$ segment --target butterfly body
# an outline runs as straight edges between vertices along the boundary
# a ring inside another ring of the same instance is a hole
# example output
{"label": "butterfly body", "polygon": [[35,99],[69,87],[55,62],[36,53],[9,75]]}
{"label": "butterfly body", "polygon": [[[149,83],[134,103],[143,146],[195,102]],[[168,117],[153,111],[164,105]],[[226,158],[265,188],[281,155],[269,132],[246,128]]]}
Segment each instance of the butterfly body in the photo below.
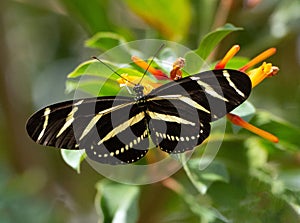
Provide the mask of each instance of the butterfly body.
{"label": "butterfly body", "polygon": [[248,76],[241,72],[234,70],[223,69],[203,72],[198,74],[173,81],[153,90],[148,94],[144,95],[143,91],[144,87],[138,84],[134,86],[135,97],[113,96],[79,99],[51,105],[37,112],[28,120],[26,128],[30,137],[39,144],[67,149],[85,149],[88,157],[98,162],[115,165],[135,162],[147,154],[151,140],[156,147],[168,153],[180,153],[194,148],[205,140],[210,133],[210,122],[219,119],[238,106],[247,99],[251,90],[251,82]]}

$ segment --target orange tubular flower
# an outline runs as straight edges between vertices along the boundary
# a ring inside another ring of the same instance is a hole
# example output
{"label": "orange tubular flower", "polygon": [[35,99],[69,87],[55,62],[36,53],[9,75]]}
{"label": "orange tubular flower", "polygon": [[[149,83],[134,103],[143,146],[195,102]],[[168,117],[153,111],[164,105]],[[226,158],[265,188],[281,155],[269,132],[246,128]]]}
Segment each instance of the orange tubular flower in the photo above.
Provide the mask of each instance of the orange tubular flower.
{"label": "orange tubular flower", "polygon": [[227,113],[227,118],[234,124],[244,128],[266,139],[270,141],[275,143],[279,142],[279,139],[275,136],[270,133],[256,127],[247,122],[240,117],[236,115],[229,113],[228,115]]}
{"label": "orange tubular flower", "polygon": [[131,58],[134,63],[145,70],[146,70],[152,74],[159,80],[164,80],[169,79],[167,75],[165,73],[160,70],[154,68],[150,66],[149,65],[148,63],[141,59],[136,56],[132,56]]}
{"label": "orange tubular flower", "polygon": [[240,46],[238,45],[234,45],[226,54],[220,62],[219,61],[215,67],[215,69],[224,69],[226,65],[231,58],[235,56],[240,49]]}
{"label": "orange tubular flower", "polygon": [[269,48],[269,49],[263,52],[254,58],[246,64],[246,65],[239,69],[240,71],[244,72],[251,67],[252,67],[260,62],[261,62],[268,58],[274,54],[276,53],[276,48]]}

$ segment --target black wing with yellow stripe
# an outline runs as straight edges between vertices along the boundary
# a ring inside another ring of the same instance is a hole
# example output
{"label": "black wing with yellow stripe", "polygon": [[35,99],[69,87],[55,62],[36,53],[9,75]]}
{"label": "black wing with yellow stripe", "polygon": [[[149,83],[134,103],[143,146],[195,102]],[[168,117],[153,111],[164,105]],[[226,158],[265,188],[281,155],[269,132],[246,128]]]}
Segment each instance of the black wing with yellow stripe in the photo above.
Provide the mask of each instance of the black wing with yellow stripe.
{"label": "black wing with yellow stripe", "polygon": [[152,141],[165,152],[172,153],[178,153],[193,149],[196,146],[202,143],[207,138],[210,133],[210,122],[218,119],[230,112],[244,102],[250,94],[251,90],[251,82],[248,76],[241,72],[234,70],[223,69],[225,70],[217,70],[207,71],[166,84],[156,89],[146,96],[148,111],[148,115],[151,117],[149,127],[151,134]]}
{"label": "black wing with yellow stripe", "polygon": [[[149,138],[158,147],[168,153],[179,153],[192,149],[203,142],[208,136],[210,132],[210,122],[222,117],[245,101],[251,92],[251,82],[248,76],[239,71],[225,69],[204,72],[168,83],[154,90],[147,95],[137,98],[111,96],[94,98],[88,98],[54,104],[46,107],[33,114],[28,121],[26,126],[29,136],[36,142],[43,145],[67,149],[85,149],[88,157],[100,163],[115,164],[133,163],[145,156],[149,148]],[[141,91],[138,95],[143,95]]]}

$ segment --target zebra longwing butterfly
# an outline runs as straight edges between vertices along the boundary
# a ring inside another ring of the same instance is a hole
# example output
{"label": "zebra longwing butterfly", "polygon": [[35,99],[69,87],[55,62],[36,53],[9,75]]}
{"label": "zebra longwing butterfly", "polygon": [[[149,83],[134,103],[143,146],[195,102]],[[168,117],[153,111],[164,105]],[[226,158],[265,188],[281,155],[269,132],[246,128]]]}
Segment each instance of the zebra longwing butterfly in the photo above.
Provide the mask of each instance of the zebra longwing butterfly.
{"label": "zebra longwing butterfly", "polygon": [[210,122],[219,119],[237,107],[247,99],[251,90],[251,82],[248,76],[241,71],[226,69],[206,71],[165,84],[153,90],[149,94],[144,95],[142,85],[138,84],[134,86],[135,97],[115,96],[109,96],[72,100],[50,105],[38,111],[29,118],[26,128],[29,135],[37,144],[72,150],[85,149],[88,157],[93,160],[102,163],[116,165],[136,162],[148,153],[151,138],[154,145],[169,154],[191,150],[204,141],[210,135]]}

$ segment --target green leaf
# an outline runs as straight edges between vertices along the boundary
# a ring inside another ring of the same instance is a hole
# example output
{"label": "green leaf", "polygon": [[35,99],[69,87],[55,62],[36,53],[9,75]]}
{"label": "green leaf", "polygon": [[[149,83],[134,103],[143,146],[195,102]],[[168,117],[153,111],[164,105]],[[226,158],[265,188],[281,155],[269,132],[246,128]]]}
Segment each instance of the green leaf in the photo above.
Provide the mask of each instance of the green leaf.
{"label": "green leaf", "polygon": [[220,42],[223,39],[229,34],[232,32],[242,30],[242,28],[233,26],[232,24],[225,24],[224,26],[219,28],[214,31],[211,32],[204,36],[199,45],[198,49],[195,50],[196,53],[204,60],[206,60],[209,55],[213,50]]}
{"label": "green leaf", "polygon": [[[129,48],[124,37],[116,33],[110,32],[99,32],[90,38],[90,39],[86,40],[85,45],[88,47],[97,49],[103,52],[105,52],[105,55],[109,58],[114,58],[114,61],[119,61],[128,60],[131,58],[132,52],[133,50]],[[116,46],[118,50],[113,50]]]}
{"label": "green leaf", "polygon": [[79,81],[67,80],[66,83],[66,93],[70,93],[70,92],[79,90],[90,95],[91,96],[104,96],[115,95],[120,92],[120,87],[117,81],[116,80],[108,79],[107,80],[101,79],[96,80],[94,79],[89,79],[85,80],[81,80]]}
{"label": "green leaf", "polygon": [[300,192],[300,169],[296,169],[292,170],[284,170],[280,172],[279,177],[280,180],[283,181],[284,184],[286,188],[292,191],[299,192]]}
{"label": "green leaf", "polygon": [[[103,64],[97,61],[86,61],[81,64],[73,71],[68,75],[69,80],[66,81],[66,93],[69,93],[73,91],[79,90],[93,96],[115,95],[123,91],[124,94],[127,95],[129,91],[125,91],[121,88],[117,79],[121,77],[115,74]],[[105,62],[117,73],[121,75],[125,74],[132,78],[136,77],[137,81],[143,74],[137,70],[133,67],[124,67],[119,69],[116,65],[109,62]],[[77,78],[80,77],[82,78],[73,80],[70,78]],[[144,80],[149,79],[147,76]]]}
{"label": "green leaf", "polygon": [[258,111],[254,117],[251,121],[252,124],[258,127],[270,132],[275,135],[279,138],[279,143],[275,145],[282,150],[288,150],[293,152],[298,151],[300,150],[299,143],[300,128],[293,125],[278,117],[277,117],[266,111]]}
{"label": "green leaf", "polygon": [[139,186],[134,186],[122,184],[117,183],[105,180],[103,180],[96,184],[97,194],[95,204],[99,214],[103,215],[103,223],[133,223],[137,222],[139,212],[138,209],[138,202],[140,191]]}
{"label": "green leaf", "polygon": [[[120,64],[115,64],[111,62],[102,60],[104,63],[108,65],[111,69],[110,69],[106,66],[100,62],[95,60],[88,60],[78,65],[73,71],[69,73],[67,77],[70,78],[76,78],[82,76],[87,75],[105,78],[105,79],[110,78],[111,75],[115,73],[112,70],[121,75],[123,74],[127,74],[131,76],[142,76],[142,73],[141,73],[134,68],[130,67],[124,67],[120,68],[118,67],[122,65]],[[116,80],[120,77],[117,75],[113,75],[113,76]]]}
{"label": "green leaf", "polygon": [[[194,215],[199,217],[200,221],[201,222],[205,222],[209,223],[212,222],[216,222],[216,219],[218,219],[222,222],[229,222],[229,220],[216,209],[212,207],[211,206],[206,196],[207,195],[198,194],[194,194],[190,192],[192,191],[188,189],[176,181],[171,178],[168,178],[163,184],[176,193],[180,196],[182,200],[184,200],[186,204]],[[180,218],[179,222],[187,222]],[[184,167],[187,168],[187,166]]]}
{"label": "green leaf", "polygon": [[229,182],[229,175],[227,170],[225,166],[222,162],[215,160],[205,169],[204,170],[200,170],[200,161],[203,162],[203,160],[199,159],[192,159],[187,162],[187,167],[186,165],[185,170],[191,181],[197,189],[197,190],[203,194],[205,194],[212,183],[217,181],[228,182]]}
{"label": "green leaf", "polygon": [[[102,77],[106,78],[110,76],[112,73],[113,72],[109,69],[103,64],[98,61],[94,60],[89,60],[80,64],[70,73],[69,73],[67,77],[70,78],[75,78],[84,75],[88,75]],[[107,63],[113,70],[117,70],[117,66],[109,62],[105,61],[103,62]]]}
{"label": "green leaf", "polygon": [[62,149],[61,152],[62,157],[65,162],[71,167],[79,173],[80,173],[80,166],[81,162],[85,159],[86,155],[87,154],[83,151],[85,150],[72,150]]}
{"label": "green leaf", "polygon": [[125,0],[130,9],[143,19],[144,21],[157,30],[166,38],[170,40],[180,41],[184,37],[186,36],[189,30],[191,21],[191,14],[192,16],[191,7],[189,1],[175,0],[171,1],[167,0],[153,1],[143,1],[129,0]]}
{"label": "green leaf", "polygon": [[105,51],[125,43],[126,41],[124,37],[116,33],[110,32],[99,32],[97,33],[89,39],[85,41],[85,44],[87,47],[99,49]]}
{"label": "green leaf", "polygon": [[[184,70],[188,70],[190,74],[195,74],[200,72],[202,68],[205,61],[196,54],[195,51],[189,51],[184,55],[185,61],[185,65]],[[206,70],[210,69],[208,66]]]}
{"label": "green leaf", "polygon": [[256,111],[255,107],[248,101],[246,101],[232,111],[230,112],[232,113],[241,117],[242,117],[248,121],[249,120],[253,117]]}

